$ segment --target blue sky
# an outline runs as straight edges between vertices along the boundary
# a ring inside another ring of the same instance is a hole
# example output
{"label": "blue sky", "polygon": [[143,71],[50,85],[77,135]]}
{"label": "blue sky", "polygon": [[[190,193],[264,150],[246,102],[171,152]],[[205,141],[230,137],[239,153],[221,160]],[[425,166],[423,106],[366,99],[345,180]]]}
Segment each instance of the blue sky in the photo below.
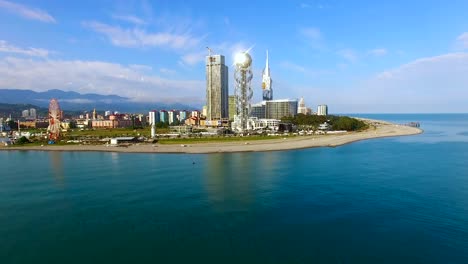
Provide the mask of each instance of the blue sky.
{"label": "blue sky", "polygon": [[[265,61],[265,50],[269,50],[274,94],[276,98],[304,98],[308,106],[315,108],[319,104],[326,103],[333,112],[468,112],[468,1],[452,1],[445,3],[438,1],[344,1],[42,1],[14,1],[0,0],[0,88],[30,89],[40,91],[51,89],[70,90],[85,93],[118,94],[139,102],[178,102],[202,106],[205,96],[205,75],[204,58],[207,54],[206,47],[226,56],[228,66],[232,66],[233,54],[252,47],[254,102],[261,99],[261,74]],[[230,67],[230,92],[233,93],[233,67]]]}

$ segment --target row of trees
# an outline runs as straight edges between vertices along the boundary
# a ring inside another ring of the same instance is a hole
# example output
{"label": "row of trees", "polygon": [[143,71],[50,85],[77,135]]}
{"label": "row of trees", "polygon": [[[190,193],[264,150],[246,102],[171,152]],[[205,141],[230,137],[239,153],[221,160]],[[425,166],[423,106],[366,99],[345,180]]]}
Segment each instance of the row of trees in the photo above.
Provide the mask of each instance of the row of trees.
{"label": "row of trees", "polygon": [[330,125],[332,130],[338,130],[355,131],[367,129],[368,127],[366,123],[360,120],[353,118],[345,116],[331,116],[333,115],[326,116],[310,115],[298,114],[294,117],[285,117],[281,119],[282,122],[286,122],[291,123],[301,128],[307,128],[318,129],[319,125],[326,122]]}

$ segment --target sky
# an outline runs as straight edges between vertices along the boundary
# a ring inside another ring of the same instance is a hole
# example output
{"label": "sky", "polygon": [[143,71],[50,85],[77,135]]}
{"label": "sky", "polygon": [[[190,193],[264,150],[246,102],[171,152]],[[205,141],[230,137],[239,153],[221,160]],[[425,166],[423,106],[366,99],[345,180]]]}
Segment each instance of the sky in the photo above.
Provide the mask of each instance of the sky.
{"label": "sky", "polygon": [[200,106],[204,104],[206,88],[204,57],[208,54],[206,47],[210,47],[214,53],[224,55],[229,68],[230,94],[234,93],[234,54],[249,49],[252,56],[254,102],[261,101],[261,75],[268,50],[275,99],[303,97],[307,105],[315,110],[318,104],[327,104],[331,113],[427,113],[468,112],[468,1],[318,1],[176,1],[119,0],[105,1],[25,1],[0,0],[0,89],[27,89],[38,91],[57,89],[82,93],[114,94],[127,97],[136,102],[148,102],[181,103]]}

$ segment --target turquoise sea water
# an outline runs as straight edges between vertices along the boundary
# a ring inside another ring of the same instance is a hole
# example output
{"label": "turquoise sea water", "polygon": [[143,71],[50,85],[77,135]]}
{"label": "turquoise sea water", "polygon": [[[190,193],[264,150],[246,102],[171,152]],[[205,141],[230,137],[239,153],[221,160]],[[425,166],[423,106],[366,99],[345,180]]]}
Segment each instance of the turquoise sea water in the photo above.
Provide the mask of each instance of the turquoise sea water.
{"label": "turquoise sea water", "polygon": [[468,115],[360,115],[402,123],[419,120],[426,133],[415,136],[369,140],[334,148],[320,148],[278,152],[194,155],[178,154],[137,154],[85,152],[48,152],[16,151],[0,152],[0,264],[17,263],[468,263]]}

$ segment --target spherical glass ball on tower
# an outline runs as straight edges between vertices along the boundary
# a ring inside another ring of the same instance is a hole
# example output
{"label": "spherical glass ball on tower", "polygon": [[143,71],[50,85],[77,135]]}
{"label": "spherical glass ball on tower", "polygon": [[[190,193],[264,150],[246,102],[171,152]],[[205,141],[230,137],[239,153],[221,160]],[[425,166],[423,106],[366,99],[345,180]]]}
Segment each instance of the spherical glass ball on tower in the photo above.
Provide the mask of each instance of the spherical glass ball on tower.
{"label": "spherical glass ball on tower", "polygon": [[245,132],[248,128],[248,120],[250,112],[251,104],[251,100],[253,96],[253,91],[251,87],[251,82],[253,75],[251,70],[252,60],[250,54],[246,51],[240,52],[235,55],[235,71],[234,76],[236,84],[235,90],[237,114],[234,119],[233,129],[239,132]]}

